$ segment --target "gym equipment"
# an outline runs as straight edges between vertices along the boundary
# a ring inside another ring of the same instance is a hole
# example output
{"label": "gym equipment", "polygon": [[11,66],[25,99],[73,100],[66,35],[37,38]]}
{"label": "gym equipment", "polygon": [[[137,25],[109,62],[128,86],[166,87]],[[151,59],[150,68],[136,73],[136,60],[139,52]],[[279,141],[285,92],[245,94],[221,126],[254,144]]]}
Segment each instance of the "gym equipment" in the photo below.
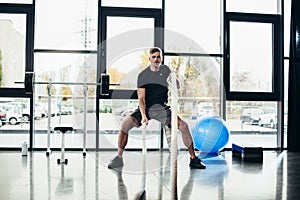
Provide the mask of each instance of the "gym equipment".
{"label": "gym equipment", "polygon": [[253,145],[249,144],[244,145],[233,143],[232,146],[232,156],[241,159],[242,161],[249,162],[263,162],[263,148],[261,147],[257,147]]}
{"label": "gym equipment", "polygon": [[171,145],[170,149],[171,159],[171,199],[178,199],[177,188],[177,167],[178,147],[178,139],[177,141],[178,129],[177,131],[178,124],[177,113],[178,95],[177,80],[175,72],[171,72],[170,77],[171,77],[169,86],[169,90],[171,93],[171,108],[172,112],[171,119]]}
{"label": "gym equipment", "polygon": [[[63,165],[61,165],[61,177],[59,182],[55,189],[55,196],[61,196],[69,194],[73,194],[74,190],[74,182],[73,178],[66,178],[65,175],[65,166]],[[50,194],[52,193],[47,193]]]}
{"label": "gym equipment", "polygon": [[224,120],[221,118],[217,116],[207,116],[199,119],[195,126],[192,130],[192,134],[195,146],[199,151],[206,153],[216,153],[223,149],[228,142],[229,140],[230,132]]}
{"label": "gym equipment", "polygon": [[[42,84],[47,85],[48,91],[48,114],[52,113],[51,112],[51,100],[52,96],[51,91],[52,85],[83,85],[84,89],[84,118],[83,133],[84,131],[83,140],[83,156],[86,156],[86,145],[87,125],[87,111],[88,85],[93,85],[100,86],[100,94],[103,95],[109,95],[109,85],[118,85],[116,84],[110,84],[109,81],[109,75],[107,74],[101,74],[101,82],[97,83],[87,83],[85,78],[83,83],[71,82],[53,82],[50,78],[48,82],[38,82],[34,81],[34,73],[32,72],[25,72],[25,78],[24,82],[14,82],[17,83],[23,83],[25,88],[26,93],[31,94],[34,92],[34,85],[38,84]],[[50,145],[51,123],[51,117],[48,117],[47,138],[47,147],[46,156],[49,156],[51,152]]]}
{"label": "gym equipment", "polygon": [[65,163],[63,164],[67,164],[68,163],[68,159],[65,159],[64,155],[65,139],[65,133],[69,131],[73,131],[73,127],[56,127],[55,126],[54,131],[58,131],[61,132],[61,158],[59,159],[57,159],[57,163],[60,164]]}
{"label": "gym equipment", "polygon": [[146,199],[146,157],[147,153],[146,142],[146,124],[142,124],[142,129],[143,145],[142,149],[143,159],[143,171],[142,186],[140,192],[136,195],[134,199],[137,200],[142,200]]}

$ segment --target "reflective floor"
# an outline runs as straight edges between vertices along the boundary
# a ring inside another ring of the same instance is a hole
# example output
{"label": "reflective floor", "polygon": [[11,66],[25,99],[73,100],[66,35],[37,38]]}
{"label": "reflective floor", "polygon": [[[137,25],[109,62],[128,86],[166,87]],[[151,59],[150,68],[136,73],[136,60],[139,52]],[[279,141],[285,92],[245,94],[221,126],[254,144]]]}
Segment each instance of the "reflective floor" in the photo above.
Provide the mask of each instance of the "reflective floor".
{"label": "reflective floor", "polygon": [[[65,156],[68,160],[68,165],[57,164],[57,159],[61,156],[60,152],[53,152],[48,158],[44,152],[30,153],[26,156],[21,156],[21,152],[1,152],[0,153],[0,200],[23,200],[27,199],[36,200],[52,199],[56,200],[65,199],[87,200],[134,199],[143,189],[145,184],[146,199],[171,199],[173,193],[171,185],[173,174],[171,169],[172,163],[168,152],[148,152],[146,158],[146,173],[144,173],[143,162],[143,156],[141,152],[125,152],[124,157],[125,166],[120,170],[111,170],[107,168],[107,164],[114,156],[116,152],[88,152],[85,158],[81,152],[66,152]],[[224,152],[219,155],[199,155],[207,166],[205,170],[190,169],[188,152],[180,151],[177,162],[178,166],[177,177],[177,193],[178,199],[206,199],[210,200],[219,199],[253,199],[257,200],[264,199],[300,199],[299,191],[300,185],[300,153],[265,151],[263,163],[247,163],[233,158],[230,151]]]}

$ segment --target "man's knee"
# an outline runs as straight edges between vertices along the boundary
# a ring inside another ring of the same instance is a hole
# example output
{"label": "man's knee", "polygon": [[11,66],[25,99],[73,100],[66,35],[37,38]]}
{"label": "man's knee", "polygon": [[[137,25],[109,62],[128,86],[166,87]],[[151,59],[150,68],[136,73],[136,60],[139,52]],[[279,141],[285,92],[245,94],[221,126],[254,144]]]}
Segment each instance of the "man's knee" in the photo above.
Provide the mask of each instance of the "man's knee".
{"label": "man's knee", "polygon": [[130,129],[131,130],[133,127],[137,127],[138,126],[138,122],[137,121],[134,117],[131,116],[129,117],[124,121],[122,122],[121,129],[123,132],[128,133]]}
{"label": "man's knee", "polygon": [[184,121],[180,120],[179,126],[179,130],[182,132],[187,132],[184,130],[188,130],[189,129],[188,124]]}

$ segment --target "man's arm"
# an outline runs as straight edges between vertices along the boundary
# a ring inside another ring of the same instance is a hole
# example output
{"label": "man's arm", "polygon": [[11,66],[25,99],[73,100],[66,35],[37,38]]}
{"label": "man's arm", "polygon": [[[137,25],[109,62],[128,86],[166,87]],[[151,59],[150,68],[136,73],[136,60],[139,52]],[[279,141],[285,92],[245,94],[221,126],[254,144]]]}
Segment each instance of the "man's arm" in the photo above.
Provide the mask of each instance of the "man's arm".
{"label": "man's arm", "polygon": [[141,122],[142,124],[146,123],[146,125],[148,124],[148,120],[146,114],[146,89],[144,88],[138,88],[137,90],[138,98],[138,102],[140,111],[142,115],[142,119]]}

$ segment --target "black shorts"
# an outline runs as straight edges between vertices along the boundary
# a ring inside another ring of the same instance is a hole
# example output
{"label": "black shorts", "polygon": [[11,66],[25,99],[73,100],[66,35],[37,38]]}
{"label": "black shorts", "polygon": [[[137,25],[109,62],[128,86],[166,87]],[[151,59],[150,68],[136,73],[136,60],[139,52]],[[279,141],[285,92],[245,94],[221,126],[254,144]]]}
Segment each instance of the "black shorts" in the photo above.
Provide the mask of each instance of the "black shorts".
{"label": "black shorts", "polygon": [[[146,109],[146,115],[148,119],[148,120],[153,119],[154,119],[169,127],[172,127],[170,126],[171,120],[171,111],[170,106],[164,105],[155,105],[148,109]],[[137,125],[141,126],[141,124],[142,116],[140,111],[139,108],[135,110],[131,115],[133,117],[137,120],[139,124]]]}

